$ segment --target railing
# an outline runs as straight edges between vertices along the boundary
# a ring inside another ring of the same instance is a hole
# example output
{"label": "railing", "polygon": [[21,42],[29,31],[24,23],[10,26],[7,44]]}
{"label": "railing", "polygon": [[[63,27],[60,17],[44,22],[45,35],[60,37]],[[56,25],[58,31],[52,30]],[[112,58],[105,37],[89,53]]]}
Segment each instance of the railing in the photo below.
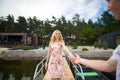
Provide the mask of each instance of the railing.
{"label": "railing", "polygon": [[[42,61],[37,64],[36,68],[34,73],[33,80],[36,80],[37,77],[40,73],[40,71],[43,79],[43,74],[44,76],[43,71],[45,69],[43,69],[45,65],[44,60],[45,62],[46,57],[42,59]],[[38,67],[41,65],[41,68]]]}
{"label": "railing", "polygon": [[[72,63],[69,59],[67,56],[67,60],[70,67],[70,61],[72,64],[72,65],[75,69],[75,73],[80,73],[81,73],[80,77],[81,75],[82,80],[85,80],[85,75],[84,77],[82,66],[80,64],[76,64],[76,65]],[[77,80],[76,74],[75,75],[75,80]],[[79,71],[77,67],[81,68],[80,69],[80,71]]]}
{"label": "railing", "polygon": [[[82,75],[80,75],[82,79],[83,80],[85,80],[85,77],[83,73],[83,70],[80,64],[74,65],[73,63],[73,65],[75,69],[75,73],[82,73],[80,74]],[[78,69],[76,66],[78,66],[80,68],[80,72]],[[76,78],[76,74],[75,75],[75,80],[78,80]]]}
{"label": "railing", "polygon": [[[85,78],[86,76],[90,76],[90,79],[88,80],[93,80],[93,78],[97,78],[95,79],[98,80],[103,80],[101,79],[106,80],[110,80],[102,74],[92,70],[92,72],[89,71],[89,72],[84,69],[84,66],[83,68],[80,64],[76,64],[76,65],[72,63],[69,59],[69,58],[64,55],[64,58],[65,56],[67,60],[70,67],[70,62],[72,65],[73,70],[74,69],[75,76],[75,80],[78,80],[80,78],[80,80],[85,80]],[[42,78],[42,80],[44,76],[43,71],[45,69],[43,69],[45,65],[44,60],[45,62],[46,57],[44,58],[43,58],[41,62],[37,64],[36,68],[34,73],[33,80],[41,80],[36,78],[39,78],[37,77],[40,73],[41,71]],[[38,67],[41,65],[41,68]],[[77,76],[81,76],[79,77]],[[83,71],[84,70],[84,73]],[[79,74],[80,75],[78,75],[78,74]],[[96,76],[97,76],[98,77],[96,77]],[[41,77],[40,76],[40,78],[41,78]],[[89,77],[87,77],[87,78],[88,78]]]}
{"label": "railing", "polygon": [[[43,79],[44,74],[43,73],[43,69],[45,65],[44,60],[45,62],[46,57],[42,59],[42,61],[37,64],[36,68],[34,73],[33,80],[36,80],[37,77],[40,73],[40,71]],[[81,73],[81,76],[82,80],[85,80],[85,78],[83,74],[83,70],[80,64],[78,64],[76,65],[71,62],[73,67],[75,68],[75,73],[78,73],[76,72]],[[67,60],[70,67],[70,61],[67,56]],[[81,68],[80,69],[80,71],[79,71],[77,67]],[[75,80],[77,80],[76,77],[75,75]],[[41,65],[41,68],[38,67]]]}
{"label": "railing", "polygon": [[[87,67],[82,66],[79,64],[76,65],[71,62],[67,56],[68,65],[69,64],[70,66],[70,62],[72,66],[75,74],[74,73],[75,77],[75,80],[86,80],[84,79],[89,80],[94,80],[92,79],[97,80],[109,80],[109,78],[108,78],[103,74],[100,72]],[[83,71],[84,69],[84,73]]]}

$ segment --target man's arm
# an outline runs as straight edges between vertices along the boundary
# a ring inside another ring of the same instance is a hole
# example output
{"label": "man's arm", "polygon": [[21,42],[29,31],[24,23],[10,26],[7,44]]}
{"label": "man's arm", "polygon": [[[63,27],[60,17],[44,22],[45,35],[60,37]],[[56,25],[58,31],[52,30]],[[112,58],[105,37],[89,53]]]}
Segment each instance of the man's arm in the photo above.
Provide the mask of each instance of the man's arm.
{"label": "man's arm", "polygon": [[117,62],[116,61],[111,59],[111,58],[106,61],[102,60],[90,60],[78,57],[80,56],[76,54],[76,58],[74,62],[76,64],[80,63],[81,64],[85,66],[89,67],[93,69],[101,71],[110,72],[116,70]]}

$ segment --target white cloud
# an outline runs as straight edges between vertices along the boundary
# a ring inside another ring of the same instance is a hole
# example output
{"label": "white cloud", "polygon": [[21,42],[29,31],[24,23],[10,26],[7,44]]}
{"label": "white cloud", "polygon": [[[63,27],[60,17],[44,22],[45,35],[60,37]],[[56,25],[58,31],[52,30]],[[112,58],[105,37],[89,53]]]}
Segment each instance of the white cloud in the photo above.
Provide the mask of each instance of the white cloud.
{"label": "white cloud", "polygon": [[85,18],[86,21],[91,18],[92,19],[99,15],[100,17],[99,13],[101,8],[103,8],[105,10],[101,0],[92,0],[91,2],[87,2],[90,0],[83,0],[79,1],[77,4],[76,2],[76,6],[74,8],[72,13],[67,16],[70,17],[74,15],[76,13],[78,13],[79,14],[81,18]]}
{"label": "white cloud", "polygon": [[91,0],[93,1],[89,0],[1,0],[0,3],[0,16],[7,16],[9,14],[14,14],[12,15],[16,17],[21,16],[25,16],[27,18],[30,16],[35,16],[39,19],[41,19],[45,20],[47,18],[52,18],[50,17],[54,16],[58,18],[60,18],[62,14],[63,15],[67,18],[70,19],[74,16],[75,13],[78,13],[79,14],[81,18],[85,18],[86,22],[89,18],[95,18],[99,13],[101,8],[105,8],[104,7],[100,5],[103,5],[104,0],[100,1],[102,0]]}

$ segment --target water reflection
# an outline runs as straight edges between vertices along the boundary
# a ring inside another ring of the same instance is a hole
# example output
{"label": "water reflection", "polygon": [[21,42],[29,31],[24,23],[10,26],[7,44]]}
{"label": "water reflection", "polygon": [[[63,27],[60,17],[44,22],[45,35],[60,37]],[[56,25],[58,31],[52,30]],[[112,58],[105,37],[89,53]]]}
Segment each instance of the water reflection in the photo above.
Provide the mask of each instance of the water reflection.
{"label": "water reflection", "polygon": [[10,73],[9,78],[8,80],[15,80],[15,78],[12,73],[11,75]]}
{"label": "water reflection", "polygon": [[36,66],[40,61],[38,60],[30,61],[32,60],[24,61],[2,61],[4,60],[0,61],[0,80],[32,80],[33,78],[34,73]]}

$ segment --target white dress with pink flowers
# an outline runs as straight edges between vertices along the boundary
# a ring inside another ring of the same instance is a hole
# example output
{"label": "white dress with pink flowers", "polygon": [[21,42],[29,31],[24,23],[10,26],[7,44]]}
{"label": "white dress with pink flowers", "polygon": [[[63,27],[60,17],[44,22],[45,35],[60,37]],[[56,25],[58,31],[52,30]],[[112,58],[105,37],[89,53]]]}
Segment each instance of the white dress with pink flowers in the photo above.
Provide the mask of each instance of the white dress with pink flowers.
{"label": "white dress with pink flowers", "polygon": [[51,78],[62,78],[60,77],[64,76],[64,64],[62,56],[62,45],[59,43],[53,43],[51,46],[51,54],[48,66],[48,71],[50,79]]}

